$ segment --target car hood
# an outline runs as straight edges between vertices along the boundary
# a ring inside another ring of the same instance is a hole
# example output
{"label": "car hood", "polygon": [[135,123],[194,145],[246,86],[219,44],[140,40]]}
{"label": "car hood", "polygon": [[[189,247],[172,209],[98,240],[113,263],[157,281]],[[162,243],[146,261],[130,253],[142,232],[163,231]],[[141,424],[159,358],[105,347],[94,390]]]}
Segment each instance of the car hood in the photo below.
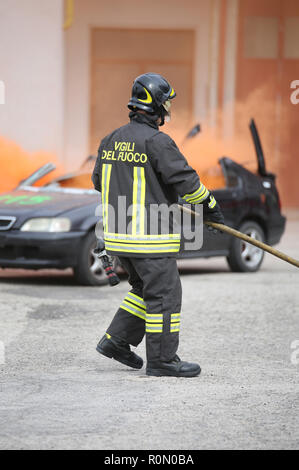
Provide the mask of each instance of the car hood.
{"label": "car hood", "polygon": [[29,190],[23,189],[14,191],[0,195],[0,216],[7,217],[13,216],[17,219],[14,228],[18,228],[26,219],[37,217],[55,217],[77,208],[84,206],[100,203],[100,194],[92,191],[75,191],[71,192],[65,191],[44,191],[37,188],[33,188]]}

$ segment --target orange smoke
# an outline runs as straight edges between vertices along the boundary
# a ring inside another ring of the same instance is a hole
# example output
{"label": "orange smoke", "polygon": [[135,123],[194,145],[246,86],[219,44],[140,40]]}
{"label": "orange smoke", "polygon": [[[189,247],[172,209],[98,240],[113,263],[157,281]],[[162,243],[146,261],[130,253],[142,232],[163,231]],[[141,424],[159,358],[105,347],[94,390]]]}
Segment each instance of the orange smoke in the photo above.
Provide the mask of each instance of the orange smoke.
{"label": "orange smoke", "polygon": [[266,97],[270,86],[268,83],[267,88],[263,87],[251,93],[244,102],[239,102],[233,105],[234,121],[234,135],[230,137],[225,137],[223,132],[225,120],[231,119],[224,110],[215,110],[213,117],[215,125],[211,127],[211,115],[204,121],[200,122],[201,132],[193,138],[185,139],[186,134],[191,129],[176,129],[172,133],[170,127],[165,131],[171,134],[190,164],[195,168],[204,184],[211,189],[225,188],[225,182],[218,160],[225,156],[230,158],[246,167],[249,171],[257,172],[257,159],[253,142],[249,128],[251,118],[255,119],[265,155],[267,171],[278,172],[278,158],[275,150],[276,138],[275,103]]}
{"label": "orange smoke", "polygon": [[0,193],[14,189],[18,184],[22,180],[46,163],[51,162],[55,164],[57,168],[37,182],[38,185],[43,184],[63,173],[63,169],[62,165],[57,163],[57,157],[53,154],[44,151],[31,153],[27,152],[17,144],[0,136],[0,163],[1,167],[0,180]]}

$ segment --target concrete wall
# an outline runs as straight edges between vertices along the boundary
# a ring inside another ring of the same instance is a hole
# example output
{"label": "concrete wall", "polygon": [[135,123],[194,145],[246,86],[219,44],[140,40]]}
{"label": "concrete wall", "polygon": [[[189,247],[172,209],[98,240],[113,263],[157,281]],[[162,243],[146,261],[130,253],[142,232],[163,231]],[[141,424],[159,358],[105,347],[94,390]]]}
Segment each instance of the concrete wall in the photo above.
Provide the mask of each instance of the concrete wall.
{"label": "concrete wall", "polygon": [[74,25],[66,32],[65,119],[65,163],[68,168],[76,167],[88,155],[89,145],[90,113],[90,31],[92,27],[147,28],[184,29],[194,29],[196,33],[196,47],[194,89],[195,102],[194,107],[196,118],[201,120],[206,116],[209,88],[209,29],[210,25],[209,16],[210,2],[203,0],[163,0],[153,0],[149,3],[138,0],[125,1],[121,0],[100,1],[96,0],[75,0],[75,12]]}
{"label": "concrete wall", "polygon": [[64,93],[64,55],[63,32],[63,0],[1,0],[0,5],[0,79],[5,85],[5,104],[0,106],[0,136],[14,141],[28,151],[46,150],[54,153],[61,158],[63,149]]}

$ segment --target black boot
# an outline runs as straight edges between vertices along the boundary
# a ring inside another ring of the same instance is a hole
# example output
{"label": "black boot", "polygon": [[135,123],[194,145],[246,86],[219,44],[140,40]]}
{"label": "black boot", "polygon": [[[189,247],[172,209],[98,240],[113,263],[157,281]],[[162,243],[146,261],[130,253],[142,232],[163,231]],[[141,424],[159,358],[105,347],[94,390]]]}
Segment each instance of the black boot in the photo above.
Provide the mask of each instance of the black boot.
{"label": "black boot", "polygon": [[116,360],[121,363],[133,368],[138,369],[142,368],[143,364],[143,359],[136,354],[130,350],[130,346],[125,342],[119,339],[114,338],[109,335],[105,334],[98,344],[96,348],[97,351],[107,357],[112,358]]}
{"label": "black boot", "polygon": [[164,376],[187,377],[192,377],[196,376],[200,374],[201,370],[200,366],[198,364],[185,362],[180,360],[180,358],[176,355],[172,361],[166,362],[159,361],[155,362],[147,362],[146,374],[149,376]]}

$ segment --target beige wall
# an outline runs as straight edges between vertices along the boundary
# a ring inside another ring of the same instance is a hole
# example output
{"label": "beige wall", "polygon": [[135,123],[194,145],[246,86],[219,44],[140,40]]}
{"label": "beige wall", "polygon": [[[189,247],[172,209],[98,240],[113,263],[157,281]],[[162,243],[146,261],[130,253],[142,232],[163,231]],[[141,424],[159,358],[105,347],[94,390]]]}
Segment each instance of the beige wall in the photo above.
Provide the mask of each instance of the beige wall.
{"label": "beige wall", "polygon": [[197,119],[202,120],[206,115],[209,89],[209,12],[210,2],[203,0],[151,0],[150,2],[142,0],[75,0],[75,13],[74,24],[66,33],[65,116],[65,163],[68,168],[77,167],[86,157],[89,151],[90,107],[90,62],[91,28],[96,27],[178,29],[194,29],[196,34],[195,74],[194,81],[194,112]]}
{"label": "beige wall", "polygon": [[63,101],[64,83],[63,7],[63,0],[1,0],[0,7],[0,80],[4,81],[6,96],[5,104],[0,106],[0,136],[14,141],[28,151],[46,150],[55,153],[62,159],[63,143],[63,137],[64,105]]}
{"label": "beige wall", "polygon": [[172,119],[170,131],[176,135],[184,129],[189,130],[194,123],[193,112],[193,91],[195,35],[193,30],[140,29],[92,28],[92,35],[91,67],[90,120],[90,152],[96,155],[99,145],[99,141],[112,130],[121,126],[128,121],[128,102],[135,77],[148,72],[154,71],[164,75],[178,93],[172,110]]}

